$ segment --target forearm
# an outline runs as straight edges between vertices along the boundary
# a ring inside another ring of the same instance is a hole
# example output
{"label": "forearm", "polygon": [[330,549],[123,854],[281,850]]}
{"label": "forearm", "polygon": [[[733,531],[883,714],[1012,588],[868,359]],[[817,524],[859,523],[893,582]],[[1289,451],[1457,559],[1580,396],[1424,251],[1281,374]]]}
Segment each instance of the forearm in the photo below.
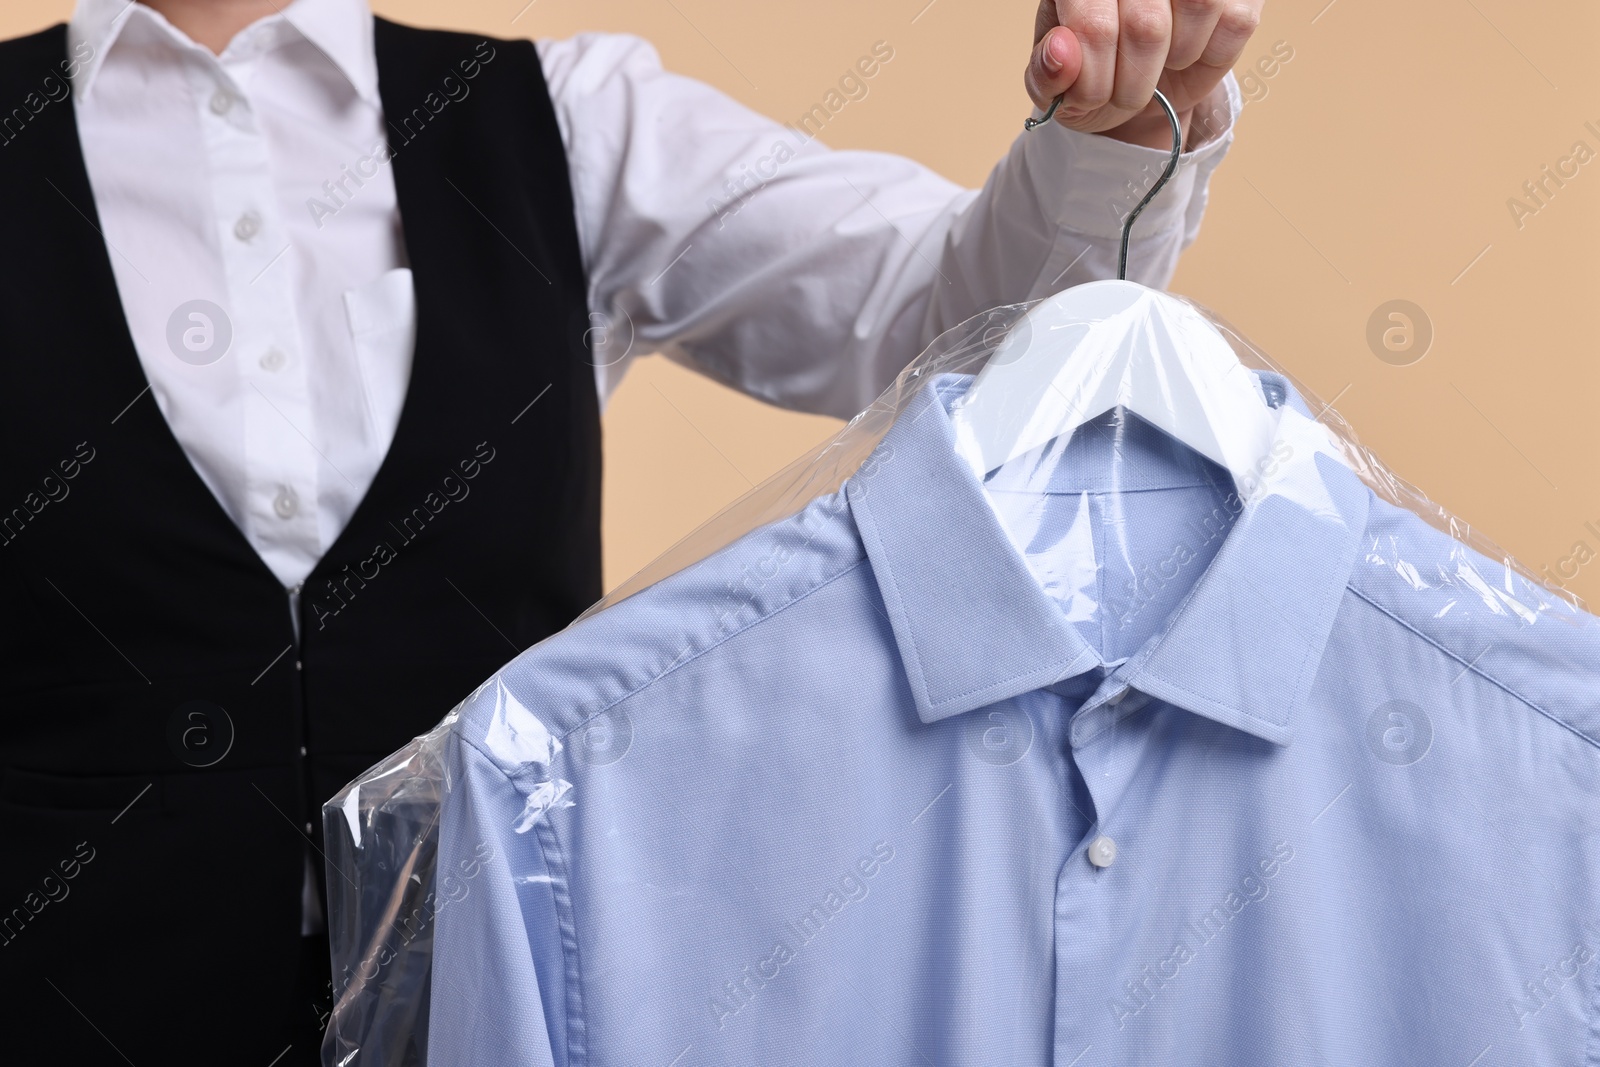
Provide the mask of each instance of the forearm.
{"label": "forearm", "polygon": [[[836,152],[747,110],[709,87],[667,74],[643,41],[601,37],[541,46],[567,144],[594,323],[590,336],[603,394],[616,384],[632,357],[655,350],[753,396],[798,410],[848,417],[868,405],[936,334],[990,307],[1032,300],[1083,281],[1114,276],[1121,216],[1166,163],[1165,152],[1056,126],[1021,135],[981,190],[966,190],[913,161],[880,153]],[[1198,225],[1206,180],[1227,144],[1221,137],[1185,157],[1186,165],[1140,219],[1130,260],[1134,279],[1161,286]],[[1232,113],[1222,93],[1225,124]]]}

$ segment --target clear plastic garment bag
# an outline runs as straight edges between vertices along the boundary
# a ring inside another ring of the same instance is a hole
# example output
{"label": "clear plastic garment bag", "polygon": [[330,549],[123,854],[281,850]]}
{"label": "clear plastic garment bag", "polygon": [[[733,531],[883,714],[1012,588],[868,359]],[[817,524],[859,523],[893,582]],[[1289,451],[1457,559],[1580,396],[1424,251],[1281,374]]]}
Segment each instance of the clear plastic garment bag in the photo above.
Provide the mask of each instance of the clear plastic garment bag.
{"label": "clear plastic garment bag", "polygon": [[1392,473],[1335,413],[1217,316],[1184,299],[1114,279],[980,315],[941,336],[836,436],[724,510],[570,625],[508,663],[422,735],[325,805],[335,1004],[323,1052],[328,1064],[696,1065],[975,1064],[1600,1063],[1595,973],[1600,947],[1600,624]]}

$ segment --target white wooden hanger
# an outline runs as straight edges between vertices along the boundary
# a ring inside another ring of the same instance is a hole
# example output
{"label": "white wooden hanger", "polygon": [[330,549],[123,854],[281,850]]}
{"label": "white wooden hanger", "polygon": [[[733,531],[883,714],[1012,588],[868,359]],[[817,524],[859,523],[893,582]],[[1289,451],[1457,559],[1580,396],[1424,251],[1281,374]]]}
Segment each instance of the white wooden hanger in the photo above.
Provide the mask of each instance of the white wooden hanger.
{"label": "white wooden hanger", "polygon": [[[952,412],[958,449],[981,479],[1000,466],[1121,406],[1228,470],[1241,490],[1254,490],[1277,433],[1279,413],[1269,406],[1254,375],[1243,365],[1221,333],[1192,306],[1166,294],[1126,280],[1128,249],[1133,222],[1176,170],[1182,146],[1181,127],[1169,101],[1159,91],[1155,94],[1173,127],[1175,143],[1165,172],[1123,223],[1118,278],[1076,286],[1040,302],[1012,328]],[[1029,129],[1051,119],[1060,98],[1042,118],[1028,122]]]}

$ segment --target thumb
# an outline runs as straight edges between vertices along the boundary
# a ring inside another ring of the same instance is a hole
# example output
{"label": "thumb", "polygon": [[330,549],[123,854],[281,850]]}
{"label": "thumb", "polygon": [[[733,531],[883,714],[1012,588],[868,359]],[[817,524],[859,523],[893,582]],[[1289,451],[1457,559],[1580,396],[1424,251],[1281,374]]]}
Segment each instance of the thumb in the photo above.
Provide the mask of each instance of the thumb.
{"label": "thumb", "polygon": [[1076,82],[1082,67],[1082,52],[1074,33],[1058,25],[1045,34],[1035,46],[1025,76],[1025,83],[1030,97],[1041,111],[1048,109],[1052,101],[1067,90]]}

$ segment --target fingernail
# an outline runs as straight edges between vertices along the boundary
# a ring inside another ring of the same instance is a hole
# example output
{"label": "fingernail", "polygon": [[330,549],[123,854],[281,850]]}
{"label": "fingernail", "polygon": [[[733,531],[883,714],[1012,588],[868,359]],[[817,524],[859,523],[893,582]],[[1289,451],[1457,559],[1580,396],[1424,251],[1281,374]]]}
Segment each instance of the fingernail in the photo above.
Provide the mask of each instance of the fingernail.
{"label": "fingernail", "polygon": [[1058,71],[1062,68],[1067,52],[1067,47],[1061,35],[1052,33],[1049,38],[1044,54],[1045,66],[1052,71]]}

